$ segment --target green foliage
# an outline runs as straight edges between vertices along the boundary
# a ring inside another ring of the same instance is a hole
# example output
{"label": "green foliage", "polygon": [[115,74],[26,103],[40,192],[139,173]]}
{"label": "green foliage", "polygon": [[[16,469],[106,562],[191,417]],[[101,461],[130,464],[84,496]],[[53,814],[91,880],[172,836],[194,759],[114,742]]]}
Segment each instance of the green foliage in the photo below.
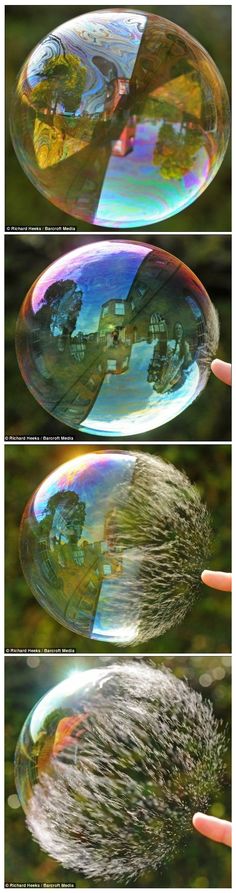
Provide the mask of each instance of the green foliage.
{"label": "green foliage", "polygon": [[169,102],[165,100],[153,100],[152,98],[148,98],[144,103],[143,99],[138,101],[134,108],[134,112],[138,115],[142,112],[142,115],[150,120],[156,121],[157,117],[166,122],[170,122],[175,123],[179,122],[180,114],[178,108]]}
{"label": "green foliage", "polygon": [[[76,661],[76,669],[87,669],[100,666],[100,658],[93,656],[76,658],[64,657],[59,658],[44,656],[35,660],[35,666],[30,666],[25,657],[11,657],[6,659],[6,798],[15,793],[13,764],[15,747],[24,720],[39,698],[74,670]],[[230,887],[230,853],[229,848],[217,845],[193,832],[181,854],[168,866],[161,871],[151,871],[143,875],[134,886],[142,887],[167,888],[209,887],[222,888]],[[33,840],[25,824],[25,818],[21,808],[11,809],[7,799],[6,814],[6,882],[12,884],[18,883],[37,884],[71,884],[77,887],[91,888],[98,885],[71,871],[65,870],[51,858],[44,854]],[[215,716],[223,720],[224,728],[230,720],[230,657],[176,657],[172,658],[152,657],[153,666],[165,665],[170,667],[178,678],[183,679],[187,678],[191,686],[212,701]],[[230,819],[230,749],[226,755],[226,767],[221,789],[216,801],[211,803],[209,812],[222,818]],[[106,881],[102,886],[109,887]]]}
{"label": "green foliage", "polygon": [[[156,166],[160,167],[162,174],[165,179],[180,179],[188,172],[203,142],[202,134],[196,130],[186,131],[181,129],[180,133],[176,133],[170,123],[164,123],[159,130],[158,139],[154,152],[153,160]],[[163,154],[163,147],[165,147],[165,151]]]}
{"label": "green foliage", "polygon": [[86,80],[86,67],[72,54],[68,53],[63,56],[50,59],[45,63],[41,80],[34,86],[31,92],[31,102],[34,107],[39,110],[46,109],[56,114],[58,107],[58,103],[63,106],[67,112],[75,112],[79,107]]}

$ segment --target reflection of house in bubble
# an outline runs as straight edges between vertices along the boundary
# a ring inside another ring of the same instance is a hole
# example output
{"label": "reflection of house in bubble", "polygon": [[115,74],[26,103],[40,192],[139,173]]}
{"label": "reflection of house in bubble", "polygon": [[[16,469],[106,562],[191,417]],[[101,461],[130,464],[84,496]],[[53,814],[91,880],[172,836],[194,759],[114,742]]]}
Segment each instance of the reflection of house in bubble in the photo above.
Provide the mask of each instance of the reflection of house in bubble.
{"label": "reflection of house in bubble", "polygon": [[[197,285],[189,280],[189,273],[168,254],[164,259],[151,250],[140,265],[127,294],[122,298],[108,298],[98,309],[97,327],[95,331],[83,332],[81,311],[86,301],[83,287],[71,280],[54,282],[46,291],[41,308],[35,317],[33,346],[37,368],[45,380],[55,375],[55,363],[57,369],[58,405],[73,405],[73,410],[82,423],[94,404],[106,376],[111,375],[125,375],[129,369],[132,352],[137,344],[144,343],[147,349],[150,344],[149,359],[147,350],[146,379],[158,393],[170,391],[181,385],[190,365],[201,353],[205,338],[204,329],[205,322],[199,299]],[[58,364],[58,353],[62,354],[62,363]]]}
{"label": "reflection of house in bubble", "polygon": [[132,336],[127,323],[127,311],[126,302],[121,300],[117,301],[112,299],[103,304],[100,317],[98,331],[98,337],[104,356],[104,372],[122,373],[127,370],[131,353],[132,343]]}

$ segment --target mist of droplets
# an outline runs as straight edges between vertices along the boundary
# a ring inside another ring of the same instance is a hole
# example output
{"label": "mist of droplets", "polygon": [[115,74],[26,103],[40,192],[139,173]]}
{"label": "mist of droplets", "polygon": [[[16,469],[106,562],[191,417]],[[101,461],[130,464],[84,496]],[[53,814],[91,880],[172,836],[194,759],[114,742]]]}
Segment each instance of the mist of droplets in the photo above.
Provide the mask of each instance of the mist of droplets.
{"label": "mist of droplets", "polygon": [[[211,526],[208,510],[202,502],[197,488],[191,484],[186,474],[171,464],[145,453],[136,453],[137,459],[132,485],[128,488],[119,484],[114,495],[115,513],[116,550],[125,551],[130,555],[130,577],[126,578],[119,592],[120,605],[122,599],[125,615],[128,598],[130,607],[130,615],[135,615],[139,604],[139,616],[135,637],[136,642],[145,640],[159,636],[182,621],[201,591],[201,573],[209,556],[211,536]],[[139,573],[136,579],[131,569],[134,563],[139,563]]]}
{"label": "mist of droplets", "polygon": [[59,758],[53,760],[49,774],[42,774],[34,789],[30,800],[27,818],[28,827],[43,850],[67,868],[82,873],[90,879],[124,883],[135,880],[149,870],[160,867],[175,856],[187,841],[192,828],[192,815],[197,810],[205,811],[216,794],[224,762],[225,736],[213,714],[212,704],[165,668],[155,669],[145,662],[127,661],[110,666],[105,684],[98,685],[92,708],[84,695],[84,709],[87,715],[84,721],[84,732],[76,746],[70,747],[68,743]]}

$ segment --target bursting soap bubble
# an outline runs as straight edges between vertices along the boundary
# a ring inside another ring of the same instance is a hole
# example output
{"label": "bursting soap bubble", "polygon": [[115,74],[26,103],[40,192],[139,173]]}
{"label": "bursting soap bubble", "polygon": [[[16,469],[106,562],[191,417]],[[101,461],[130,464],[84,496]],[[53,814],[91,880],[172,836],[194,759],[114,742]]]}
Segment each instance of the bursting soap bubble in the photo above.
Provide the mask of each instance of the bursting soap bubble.
{"label": "bursting soap bubble", "polygon": [[218,795],[224,762],[225,736],[213,714],[212,705],[165,668],[155,669],[144,662],[123,660],[119,664],[73,673],[44,696],[30,713],[21,732],[16,751],[16,781],[19,798],[26,813],[26,822],[34,838],[43,850],[66,868],[81,872],[88,878],[118,881],[132,881],[182,853],[192,831],[192,817],[196,810],[205,811],[212,800]]}
{"label": "bursting soap bubble", "polygon": [[196,599],[201,585],[200,576],[209,555],[210,528],[208,514],[196,490],[185,475],[170,464],[142,452],[100,451],[85,454],[59,467],[38,488],[27,505],[21,522],[20,551],[23,570],[28,584],[41,605],[59,622],[76,633],[94,639],[120,644],[143,641],[158,636],[181,621]]}
{"label": "bursting soap bubble", "polygon": [[176,416],[189,406],[205,386],[210,372],[210,364],[215,354],[219,337],[217,314],[203,285],[184,263],[161,249],[140,242],[108,240],[85,245],[56,260],[40,275],[27,294],[18,319],[16,337],[17,356],[22,375],[29,389],[38,402],[61,422],[81,431],[103,436],[125,436],[138,434],[158,427]]}
{"label": "bursting soap bubble", "polygon": [[21,166],[35,187],[52,203],[69,214],[94,224],[116,228],[149,225],[170,217],[188,206],[204,191],[216,174],[221,164],[227,147],[229,128],[229,107],[226,89],[219,71],[205,49],[191,36],[177,25],[159,16],[127,9],[92,11],[61,25],[43,39],[30,54],[22,68],[16,85],[11,112],[11,130],[14,147]]}

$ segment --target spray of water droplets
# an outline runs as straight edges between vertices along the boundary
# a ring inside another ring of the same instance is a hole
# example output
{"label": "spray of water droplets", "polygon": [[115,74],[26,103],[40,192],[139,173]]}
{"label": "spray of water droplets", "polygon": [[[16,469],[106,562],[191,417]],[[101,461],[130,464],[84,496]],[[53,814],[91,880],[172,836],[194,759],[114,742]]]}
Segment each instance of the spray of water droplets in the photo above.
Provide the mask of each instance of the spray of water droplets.
{"label": "spray of water droplets", "polygon": [[81,872],[90,879],[124,883],[134,880],[151,868],[160,866],[176,855],[191,831],[192,814],[197,810],[205,810],[216,793],[224,762],[225,736],[213,714],[212,705],[165,668],[155,669],[150,663],[128,660],[111,665],[106,671],[103,682],[96,685],[91,700],[88,693],[79,698],[85,712],[83,736],[68,740],[58,756],[35,784],[28,808],[27,824],[35,839],[43,849],[66,868]]}
{"label": "spray of water droplets", "polygon": [[167,630],[181,622],[199,594],[201,587],[201,573],[209,556],[211,533],[209,513],[202,502],[198,491],[190,482],[187,476],[171,464],[145,453],[136,453],[137,459],[132,485],[128,488],[119,484],[114,495],[116,543],[116,551],[127,550],[130,555],[130,570],[135,563],[139,564],[138,578],[131,572],[118,593],[125,613],[128,598],[130,607],[130,615],[135,616],[139,604],[139,614],[135,637],[136,642],[159,636]]}

